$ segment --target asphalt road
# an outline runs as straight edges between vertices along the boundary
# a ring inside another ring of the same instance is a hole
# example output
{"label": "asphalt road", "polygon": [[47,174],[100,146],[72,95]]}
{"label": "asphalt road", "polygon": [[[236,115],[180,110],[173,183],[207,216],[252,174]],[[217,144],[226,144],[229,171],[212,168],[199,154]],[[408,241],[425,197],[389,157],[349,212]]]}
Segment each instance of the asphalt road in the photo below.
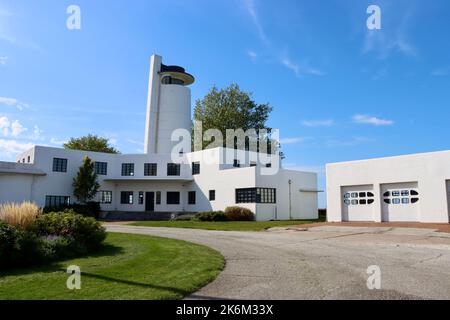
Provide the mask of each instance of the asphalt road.
{"label": "asphalt road", "polygon": [[[280,230],[261,232],[212,231],[189,229],[137,227],[118,225],[107,225],[107,231],[115,232],[146,234],[185,240],[209,246],[221,252],[226,260],[225,270],[215,280],[187,298],[192,299],[450,299],[450,237],[441,237],[431,233],[427,229],[417,230],[382,228],[346,228],[320,227],[302,231]],[[372,265],[379,266],[381,273],[381,289],[368,290],[366,282],[369,276],[367,268]]]}

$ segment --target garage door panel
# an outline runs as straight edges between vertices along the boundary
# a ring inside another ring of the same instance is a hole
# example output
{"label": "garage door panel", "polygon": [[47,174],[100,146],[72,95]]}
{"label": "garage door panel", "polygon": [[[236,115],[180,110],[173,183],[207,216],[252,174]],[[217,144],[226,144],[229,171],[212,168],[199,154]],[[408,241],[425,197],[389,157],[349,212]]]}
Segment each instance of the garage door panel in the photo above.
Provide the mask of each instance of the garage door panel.
{"label": "garage door panel", "polygon": [[374,208],[375,198],[373,189],[373,185],[363,185],[361,186],[350,186],[342,187],[341,191],[342,207],[342,221],[374,221]]}
{"label": "garage door panel", "polygon": [[418,221],[420,195],[417,182],[405,182],[407,183],[385,184],[381,184],[382,208],[382,221]]}

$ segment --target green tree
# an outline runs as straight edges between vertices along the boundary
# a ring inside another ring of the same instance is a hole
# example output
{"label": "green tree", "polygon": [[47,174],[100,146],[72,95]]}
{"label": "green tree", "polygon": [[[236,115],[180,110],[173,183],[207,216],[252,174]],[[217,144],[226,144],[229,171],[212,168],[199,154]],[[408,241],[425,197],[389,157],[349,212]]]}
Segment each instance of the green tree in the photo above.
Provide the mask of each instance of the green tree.
{"label": "green tree", "polygon": [[[249,129],[255,129],[258,134],[260,129],[266,129],[269,134],[268,139],[269,148],[279,148],[279,146],[274,146],[270,137],[271,128],[267,126],[266,122],[269,118],[270,113],[274,108],[267,103],[263,104],[256,103],[252,98],[252,93],[241,91],[238,85],[234,83],[223,89],[219,89],[215,86],[207,93],[203,99],[196,101],[194,111],[194,121],[202,121],[202,134],[209,129],[218,129],[222,133],[224,140],[224,146],[226,146],[226,129],[241,129],[245,131]],[[202,147],[204,148],[211,142],[209,141],[202,141]]]}
{"label": "green tree", "polygon": [[94,135],[89,134],[89,135],[77,138],[70,138],[70,140],[63,145],[65,149],[81,150],[86,151],[91,151],[109,153],[118,154],[120,152],[110,145],[108,139],[104,138]]}
{"label": "green tree", "polygon": [[94,164],[89,157],[85,156],[83,160],[83,163],[80,167],[76,177],[73,179],[74,195],[81,203],[85,203],[90,200],[94,198],[97,193],[100,186],[97,180],[97,175],[95,172]]}

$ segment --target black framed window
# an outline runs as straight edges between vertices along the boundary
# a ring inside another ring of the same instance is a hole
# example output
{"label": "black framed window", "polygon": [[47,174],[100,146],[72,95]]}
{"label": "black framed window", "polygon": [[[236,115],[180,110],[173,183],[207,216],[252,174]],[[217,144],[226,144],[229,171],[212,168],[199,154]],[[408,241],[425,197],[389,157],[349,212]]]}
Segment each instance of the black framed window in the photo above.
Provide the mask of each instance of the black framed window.
{"label": "black framed window", "polygon": [[233,163],[233,167],[240,167],[240,161],[236,159],[234,159]]}
{"label": "black framed window", "polygon": [[107,162],[95,162],[94,165],[95,173],[98,175],[107,175]]}
{"label": "black framed window", "polygon": [[214,201],[216,196],[215,191],[216,190],[209,190],[209,199],[210,201]]}
{"label": "black framed window", "polygon": [[167,166],[167,175],[170,176],[180,176],[180,164],[172,163],[168,163]]}
{"label": "black framed window", "polygon": [[156,176],[157,174],[157,163],[145,163],[144,166],[144,176]]}
{"label": "black framed window", "polygon": [[104,204],[108,204],[112,203],[112,191],[100,191],[101,195],[100,200],[100,202]]}
{"label": "black framed window", "polygon": [[166,202],[167,204],[171,205],[180,204],[180,192],[172,192],[168,191],[166,195],[167,195]]}
{"label": "black framed window", "polygon": [[131,191],[122,191],[121,194],[121,204],[133,204],[133,192]]}
{"label": "black framed window", "polygon": [[121,175],[124,176],[134,176],[134,163],[122,163],[122,170]]}
{"label": "black framed window", "polygon": [[236,189],[236,203],[276,203],[276,188],[242,188],[240,189]]}
{"label": "black framed window", "polygon": [[47,195],[45,201],[45,206],[48,207],[52,207],[69,206],[70,204],[70,196],[57,196]]}
{"label": "black framed window", "polygon": [[200,162],[192,162],[192,175],[195,175],[200,174]]}
{"label": "black framed window", "polygon": [[61,158],[53,158],[53,172],[67,172],[67,159]]}
{"label": "black framed window", "polygon": [[188,194],[188,204],[190,205],[194,205],[196,202],[196,192],[194,191],[189,191]]}
{"label": "black framed window", "polygon": [[155,195],[155,199],[156,197],[155,202],[158,206],[159,205],[161,204],[161,191],[157,191]]}
{"label": "black framed window", "polygon": [[144,202],[144,192],[142,191],[140,191],[138,197],[138,202],[141,206]]}

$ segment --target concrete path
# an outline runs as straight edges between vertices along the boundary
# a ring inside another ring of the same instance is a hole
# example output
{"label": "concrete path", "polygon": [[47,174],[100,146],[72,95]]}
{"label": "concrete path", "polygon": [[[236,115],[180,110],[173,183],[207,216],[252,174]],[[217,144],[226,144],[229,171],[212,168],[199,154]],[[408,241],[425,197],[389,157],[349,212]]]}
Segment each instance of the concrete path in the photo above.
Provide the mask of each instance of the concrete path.
{"label": "concrete path", "polygon": [[[450,238],[437,234],[431,229],[419,229],[389,228],[381,230],[376,228],[343,228],[324,227],[310,228],[306,231],[279,229],[263,232],[213,231],[190,229],[140,227],[117,225],[107,225],[107,231],[114,232],[145,234],[180,239],[209,246],[221,252],[226,260],[226,267],[216,280],[191,295],[187,299],[388,299],[450,299]],[[368,277],[367,268],[372,265],[380,266],[381,273],[381,290],[368,290],[366,283]]]}

